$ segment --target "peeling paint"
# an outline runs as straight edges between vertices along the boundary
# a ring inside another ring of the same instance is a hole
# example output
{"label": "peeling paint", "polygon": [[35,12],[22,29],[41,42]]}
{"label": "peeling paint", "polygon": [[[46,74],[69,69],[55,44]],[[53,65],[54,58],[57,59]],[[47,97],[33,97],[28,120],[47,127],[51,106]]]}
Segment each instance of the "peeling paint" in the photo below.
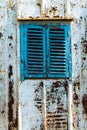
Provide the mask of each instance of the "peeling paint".
{"label": "peeling paint", "polygon": [[13,40],[13,36],[11,35],[7,37],[10,39]]}

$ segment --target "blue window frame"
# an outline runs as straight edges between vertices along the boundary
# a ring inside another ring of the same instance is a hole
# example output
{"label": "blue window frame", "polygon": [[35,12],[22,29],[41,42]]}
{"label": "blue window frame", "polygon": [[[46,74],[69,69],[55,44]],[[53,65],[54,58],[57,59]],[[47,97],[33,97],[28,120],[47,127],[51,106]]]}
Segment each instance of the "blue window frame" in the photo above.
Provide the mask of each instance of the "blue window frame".
{"label": "blue window frame", "polygon": [[29,78],[69,78],[71,74],[71,61],[70,42],[70,25],[68,24],[47,23],[43,24],[36,23],[34,24],[28,23],[24,23],[20,25],[20,34],[21,46],[20,44],[21,50],[21,79],[23,80]]}

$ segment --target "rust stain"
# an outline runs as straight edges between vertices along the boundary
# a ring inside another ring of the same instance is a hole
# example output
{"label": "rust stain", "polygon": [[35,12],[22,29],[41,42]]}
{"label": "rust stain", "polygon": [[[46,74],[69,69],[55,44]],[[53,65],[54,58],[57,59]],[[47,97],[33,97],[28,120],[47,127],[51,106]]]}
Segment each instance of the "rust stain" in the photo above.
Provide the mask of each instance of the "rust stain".
{"label": "rust stain", "polygon": [[8,118],[9,124],[8,129],[11,130],[12,130],[13,118],[13,106],[14,102],[13,91],[13,81],[9,81],[9,95],[8,99],[9,97],[8,101],[9,99],[8,106]]}
{"label": "rust stain", "polygon": [[13,74],[12,68],[11,64],[9,67],[9,72],[8,74],[9,80]]}
{"label": "rust stain", "polygon": [[45,129],[43,124],[40,125],[40,130],[45,130]]}
{"label": "rust stain", "polygon": [[51,13],[53,13],[53,15],[54,17],[57,11],[57,7],[50,7],[52,8],[48,11]]}
{"label": "rust stain", "polygon": [[87,116],[87,94],[84,94],[82,100],[83,110],[84,114],[86,114]]}
{"label": "rust stain", "polygon": [[78,96],[75,92],[73,95],[73,100],[78,100]]}
{"label": "rust stain", "polygon": [[87,53],[87,40],[83,40],[82,44],[83,46],[83,51],[86,55]]}
{"label": "rust stain", "polygon": [[66,79],[63,83],[63,85],[65,89],[66,94],[68,97],[68,81]]}
{"label": "rust stain", "polygon": [[58,130],[62,129],[67,130],[67,119],[64,119],[63,115],[61,114],[56,113],[52,112],[50,112],[48,113],[47,124],[47,128],[48,130],[53,129]]}
{"label": "rust stain", "polygon": [[[8,126],[8,130],[17,130],[18,123],[18,119],[16,116],[16,119],[13,118],[13,111],[14,107],[13,109],[14,102],[13,89],[14,84],[12,79],[11,78],[12,74],[13,75],[12,65],[10,65],[9,68],[8,76],[9,80],[8,93],[8,122],[9,122]],[[17,112],[16,115],[17,117],[18,116]]]}
{"label": "rust stain", "polygon": [[34,102],[35,100],[35,105],[40,112],[41,113],[42,113],[43,105],[43,83],[42,80],[35,91],[35,97]]}
{"label": "rust stain", "polygon": [[0,31],[0,38],[4,37],[3,36],[3,35]]}
{"label": "rust stain", "polygon": [[86,59],[86,57],[84,57],[81,59],[85,61]]}
{"label": "rust stain", "polygon": [[76,104],[77,108],[80,103],[80,101],[79,97],[78,92],[80,89],[80,77],[78,75],[73,84],[73,102],[75,106]]}
{"label": "rust stain", "polygon": [[[45,128],[45,127],[49,130],[51,129],[51,130],[53,129],[58,130],[62,129],[67,130],[68,124],[67,126],[68,122],[68,111],[67,100],[65,102],[64,99],[65,95],[67,99],[68,88],[67,89],[68,85],[68,82],[65,80],[61,81],[59,80],[55,82],[54,81],[50,87],[50,85],[46,87],[46,122],[45,126],[43,125],[41,124],[40,130],[44,130]],[[44,99],[43,90],[43,82],[41,81],[38,86],[35,90],[35,100],[34,98],[36,108],[40,111],[39,112],[43,114],[43,104],[44,106],[43,97]]]}
{"label": "rust stain", "polygon": [[74,93],[73,96],[73,102],[77,107],[79,103],[80,103],[78,94]]}
{"label": "rust stain", "polygon": [[68,104],[67,103],[67,101],[65,102],[63,102],[64,97],[62,96],[66,95],[67,98],[66,92],[64,92],[68,90],[66,89],[68,85],[67,81],[55,81],[57,82],[53,82],[51,86],[47,88],[47,97],[46,101],[47,103],[46,108],[47,106],[46,110],[47,108],[46,121],[46,125],[48,130],[53,129],[58,130],[62,129],[67,130],[68,124],[67,126],[68,119],[67,121],[68,113],[67,115],[68,110],[68,106],[66,105],[66,107],[64,107],[64,104]]}
{"label": "rust stain", "polygon": [[74,82],[73,84],[73,88],[75,92],[77,90],[75,90],[77,86],[78,90],[80,90],[80,76],[77,76],[77,77]]}
{"label": "rust stain", "polygon": [[73,111],[73,123],[72,124],[74,129],[78,128],[79,130],[79,121],[80,123],[79,115],[79,111],[80,97],[79,93],[80,91],[80,75],[78,75],[75,79],[73,83],[73,92],[72,90],[73,94],[72,100],[73,98],[72,102],[73,100],[73,106],[75,109]]}
{"label": "rust stain", "polygon": [[54,92],[56,88],[60,87],[61,86],[61,82],[59,81],[53,83],[51,88],[51,92]]}
{"label": "rust stain", "polygon": [[41,0],[37,0],[37,4],[40,8],[41,6]]}
{"label": "rust stain", "polygon": [[9,127],[9,129],[7,130],[17,130],[17,125],[18,125],[16,120],[13,120],[13,122],[10,122]]}

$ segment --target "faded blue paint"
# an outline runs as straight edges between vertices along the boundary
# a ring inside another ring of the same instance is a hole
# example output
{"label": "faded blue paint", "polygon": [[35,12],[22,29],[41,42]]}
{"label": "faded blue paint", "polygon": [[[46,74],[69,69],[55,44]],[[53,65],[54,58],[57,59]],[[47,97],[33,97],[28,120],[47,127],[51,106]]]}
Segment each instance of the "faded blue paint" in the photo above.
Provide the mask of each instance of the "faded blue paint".
{"label": "faded blue paint", "polygon": [[70,39],[70,25],[66,25],[68,26],[65,26],[65,37],[66,51],[66,76],[67,78],[71,77],[72,71],[72,61],[71,58],[72,60],[71,55],[71,46],[70,42],[71,44]]}
{"label": "faded blue paint", "polygon": [[20,73],[21,71],[21,79],[24,80],[24,68],[25,60],[25,56],[24,49],[25,51],[24,46],[25,48],[24,44],[25,46],[25,41],[24,37],[25,39],[24,34],[24,30],[23,32],[24,28],[24,25],[23,25],[21,26],[20,27],[20,37],[21,35],[20,40],[20,56],[21,54],[20,59],[21,57],[20,61],[21,59],[21,64],[19,65],[21,65],[20,69],[21,67],[20,71],[21,69]]}

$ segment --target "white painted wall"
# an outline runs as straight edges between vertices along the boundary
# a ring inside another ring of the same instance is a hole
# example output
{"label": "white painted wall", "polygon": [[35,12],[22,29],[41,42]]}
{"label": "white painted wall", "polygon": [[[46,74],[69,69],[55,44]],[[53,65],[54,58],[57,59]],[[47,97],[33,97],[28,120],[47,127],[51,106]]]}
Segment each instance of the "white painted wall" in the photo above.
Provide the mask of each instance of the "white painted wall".
{"label": "white painted wall", "polygon": [[[31,104],[33,108],[32,103],[28,102],[29,93],[30,93],[30,89],[26,88],[30,86],[30,88],[35,86],[36,87],[38,87],[38,84],[42,81],[38,80],[37,81],[27,80],[21,83],[20,78],[20,45],[19,30],[19,26],[20,22],[17,21],[17,17],[19,19],[24,19],[41,18],[51,18],[64,19],[73,18],[73,21],[71,23],[71,40],[72,62],[72,77],[73,78],[68,81],[68,100],[67,98],[68,104],[68,118],[72,117],[71,122],[69,122],[69,129],[72,130],[86,130],[87,128],[87,114],[85,108],[86,110],[87,98],[87,19],[86,21],[87,15],[87,1],[85,0],[41,0],[17,0],[3,0],[5,1],[0,0],[0,55],[0,130],[16,130],[17,128],[17,119],[18,97],[18,92],[19,94],[19,102],[20,114],[18,115],[20,120],[19,119],[20,129],[18,130],[30,130],[28,127],[28,120],[25,116],[29,117],[30,109],[32,109],[27,107]],[[51,80],[51,81],[46,80],[48,81],[43,80],[43,84],[48,86],[52,85],[55,81]],[[38,114],[38,120],[42,121],[40,120],[41,116],[37,113],[36,118]],[[46,122],[44,119],[43,121],[46,127]],[[45,111],[42,115],[46,115]],[[67,103],[64,102],[64,107]],[[32,88],[31,91],[35,91]],[[25,88],[28,89],[26,91]],[[39,128],[35,129],[39,130]],[[36,108],[33,109],[36,110]],[[45,119],[45,117],[42,118]]]}

